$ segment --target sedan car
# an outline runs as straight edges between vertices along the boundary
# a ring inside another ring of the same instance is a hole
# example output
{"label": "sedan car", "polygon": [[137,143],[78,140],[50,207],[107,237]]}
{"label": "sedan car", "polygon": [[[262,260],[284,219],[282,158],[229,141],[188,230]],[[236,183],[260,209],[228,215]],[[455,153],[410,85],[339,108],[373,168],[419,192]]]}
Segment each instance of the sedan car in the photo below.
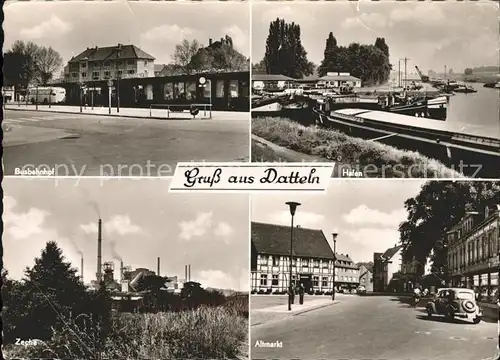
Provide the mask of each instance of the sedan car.
{"label": "sedan car", "polygon": [[430,318],[433,315],[444,315],[447,319],[452,320],[455,318],[460,318],[470,320],[475,324],[477,324],[481,321],[482,315],[482,310],[476,302],[474,290],[463,288],[443,288],[439,290],[434,299],[429,302],[426,307],[427,314]]}

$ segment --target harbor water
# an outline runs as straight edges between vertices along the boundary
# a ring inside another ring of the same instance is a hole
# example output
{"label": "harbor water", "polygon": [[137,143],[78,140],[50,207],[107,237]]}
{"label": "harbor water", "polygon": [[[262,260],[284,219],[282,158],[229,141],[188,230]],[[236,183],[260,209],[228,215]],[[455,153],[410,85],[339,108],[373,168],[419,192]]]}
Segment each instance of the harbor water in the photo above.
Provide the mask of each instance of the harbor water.
{"label": "harbor water", "polygon": [[484,88],[482,83],[475,83],[473,84],[468,84],[476,89],[478,93],[457,93],[450,97],[447,114],[446,122],[450,129],[457,130],[471,134],[496,138],[500,138],[500,89]]}

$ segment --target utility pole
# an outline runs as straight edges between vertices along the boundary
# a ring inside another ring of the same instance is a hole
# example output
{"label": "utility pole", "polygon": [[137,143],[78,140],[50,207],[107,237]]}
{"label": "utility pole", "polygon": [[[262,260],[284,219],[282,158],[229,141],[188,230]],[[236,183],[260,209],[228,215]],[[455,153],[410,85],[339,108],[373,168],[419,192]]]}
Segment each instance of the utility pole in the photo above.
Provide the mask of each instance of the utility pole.
{"label": "utility pole", "polygon": [[398,88],[402,87],[401,86],[401,59],[398,59]]}

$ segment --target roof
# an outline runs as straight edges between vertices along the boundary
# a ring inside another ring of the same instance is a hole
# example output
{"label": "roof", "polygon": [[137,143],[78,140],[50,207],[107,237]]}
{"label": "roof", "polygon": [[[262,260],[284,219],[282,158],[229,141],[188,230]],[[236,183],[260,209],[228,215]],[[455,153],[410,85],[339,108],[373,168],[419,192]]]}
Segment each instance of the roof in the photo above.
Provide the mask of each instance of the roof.
{"label": "roof", "polygon": [[75,63],[88,58],[88,61],[98,61],[122,59],[141,59],[154,60],[155,58],[134,45],[123,45],[119,44],[116,46],[87,48],[87,49],[78,55],[69,60],[69,63]]}
{"label": "roof", "polygon": [[316,82],[320,80],[320,77],[315,75],[310,75],[312,76],[308,76],[301,79],[298,79],[295,81],[300,82]]}
{"label": "roof", "polygon": [[[255,247],[257,253],[273,255],[283,255],[285,256],[290,254],[290,226],[286,226],[264,223],[252,222],[251,238],[252,243]],[[293,235],[294,240],[293,245],[293,252],[294,256],[310,258],[319,258],[333,260],[334,256],[333,252],[322,230],[309,229],[305,228],[294,228]]]}
{"label": "roof", "polygon": [[398,245],[396,246],[395,246],[386,250],[381,256],[382,259],[386,261],[390,261],[403,246],[402,245]]}
{"label": "roof", "polygon": [[295,79],[279,74],[252,74],[252,81],[295,81]]}
{"label": "roof", "polygon": [[318,80],[325,81],[361,81],[361,79],[355,77],[350,75],[327,75],[322,77]]}

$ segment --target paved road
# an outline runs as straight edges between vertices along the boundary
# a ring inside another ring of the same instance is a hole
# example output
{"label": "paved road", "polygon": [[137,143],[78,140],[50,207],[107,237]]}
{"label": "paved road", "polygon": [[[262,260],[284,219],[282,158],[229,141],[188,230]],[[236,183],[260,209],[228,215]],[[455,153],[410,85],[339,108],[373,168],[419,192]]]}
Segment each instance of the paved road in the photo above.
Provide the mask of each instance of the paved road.
{"label": "paved road", "polygon": [[[386,297],[365,297],[338,295],[340,303],[300,315],[252,327],[251,331],[252,359],[288,359],[313,360],[326,359],[330,360],[341,359],[434,360],[480,360],[494,355],[497,343],[497,324],[484,322],[476,325],[457,320],[452,324],[439,317],[427,318],[423,308],[413,309],[394,298]],[[270,348],[254,347],[257,340],[268,342],[282,341],[282,348]]]}
{"label": "paved road", "polygon": [[57,166],[59,175],[75,176],[79,174],[95,176],[103,175],[112,176],[144,176],[171,176],[177,162],[184,161],[249,161],[249,121],[237,120],[159,120],[88,115],[47,113],[27,111],[12,111],[6,110],[4,122],[4,159],[5,175],[13,175],[15,170],[27,164],[42,165],[52,168]]}

